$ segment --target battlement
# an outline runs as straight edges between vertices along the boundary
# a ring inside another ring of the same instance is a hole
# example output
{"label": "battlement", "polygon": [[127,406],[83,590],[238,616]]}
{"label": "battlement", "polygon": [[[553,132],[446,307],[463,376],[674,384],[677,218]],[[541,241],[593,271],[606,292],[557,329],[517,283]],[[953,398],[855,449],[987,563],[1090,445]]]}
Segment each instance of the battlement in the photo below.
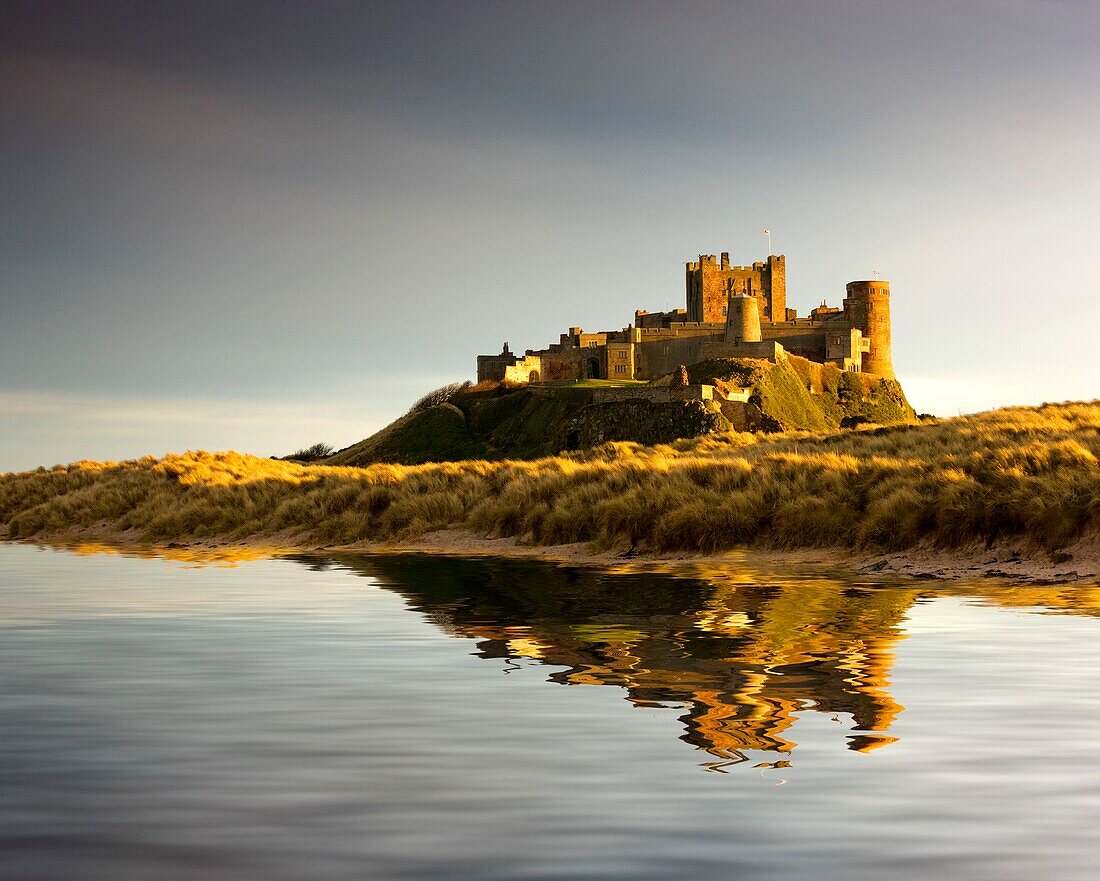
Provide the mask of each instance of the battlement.
{"label": "battlement", "polygon": [[776,263],[785,263],[785,255],[769,255],[766,261],[757,261],[750,265],[730,265],[728,252],[722,252],[720,258],[715,255],[699,255],[698,261],[691,261],[686,263],[687,271],[699,271],[703,269],[716,269],[721,271],[740,272],[766,271]]}
{"label": "battlement", "polygon": [[649,335],[652,334],[660,334],[673,335],[682,330],[703,329],[710,330],[714,330],[723,326],[718,324],[712,323],[681,321],[683,322],[676,322],[667,327],[640,327],[636,328],[637,332]]}

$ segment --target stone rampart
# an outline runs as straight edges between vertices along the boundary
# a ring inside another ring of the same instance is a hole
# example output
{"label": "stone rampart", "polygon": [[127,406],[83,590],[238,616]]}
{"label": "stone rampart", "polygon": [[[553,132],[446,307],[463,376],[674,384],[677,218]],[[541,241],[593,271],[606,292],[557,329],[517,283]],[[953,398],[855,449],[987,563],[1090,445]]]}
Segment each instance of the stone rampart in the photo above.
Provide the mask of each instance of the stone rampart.
{"label": "stone rampart", "polygon": [[693,400],[711,400],[714,396],[714,388],[709,385],[696,384],[677,389],[670,386],[643,386],[599,388],[594,391],[592,402],[598,404],[619,401],[635,401],[666,402]]}

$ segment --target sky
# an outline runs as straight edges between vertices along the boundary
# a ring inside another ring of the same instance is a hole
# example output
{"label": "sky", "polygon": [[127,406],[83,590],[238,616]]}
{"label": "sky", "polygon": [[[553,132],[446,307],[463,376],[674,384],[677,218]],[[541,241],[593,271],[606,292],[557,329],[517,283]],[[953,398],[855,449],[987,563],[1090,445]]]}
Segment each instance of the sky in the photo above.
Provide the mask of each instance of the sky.
{"label": "sky", "polygon": [[572,324],[593,330],[623,328],[636,310],[683,306],[685,261],[726,250],[738,264],[766,256],[765,226],[788,264],[788,304],[803,314],[824,299],[839,306],[846,281],[880,275],[891,282],[894,366],[916,410],[947,416],[1004,405],[1100,398],[1100,8],[1089,2],[518,2],[8,2],[0,16],[0,471],[202,448],[279,455],[319,441],[342,447],[374,432],[434,386],[474,377],[476,353],[544,347]]}

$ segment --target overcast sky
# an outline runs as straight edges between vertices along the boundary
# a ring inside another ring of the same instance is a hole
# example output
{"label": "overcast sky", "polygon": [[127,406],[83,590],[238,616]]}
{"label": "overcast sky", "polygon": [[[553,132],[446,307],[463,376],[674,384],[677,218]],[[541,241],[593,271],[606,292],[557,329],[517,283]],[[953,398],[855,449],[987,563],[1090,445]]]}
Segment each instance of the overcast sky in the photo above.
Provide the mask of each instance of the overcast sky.
{"label": "overcast sky", "polygon": [[280,454],[320,440],[341,446],[372,433],[432,386],[473,376],[478,352],[543,347],[566,327],[621,328],[638,309],[683,305],[683,263],[701,253],[729,252],[736,263],[763,259],[765,225],[788,262],[788,303],[804,314],[823,299],[839,306],[845,282],[879,273],[891,282],[895,367],[916,409],[945,415],[1002,405],[1100,397],[1100,4],[1051,2],[479,3],[195,3],[9,3],[0,10],[0,143],[4,194],[0,219],[0,470],[200,448]]}

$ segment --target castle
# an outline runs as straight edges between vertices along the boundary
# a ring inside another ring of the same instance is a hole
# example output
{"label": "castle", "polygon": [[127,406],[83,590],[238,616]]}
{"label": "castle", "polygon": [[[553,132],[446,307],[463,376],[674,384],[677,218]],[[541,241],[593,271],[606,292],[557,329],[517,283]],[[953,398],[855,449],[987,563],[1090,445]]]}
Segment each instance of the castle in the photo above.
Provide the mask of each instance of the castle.
{"label": "castle", "polygon": [[619,331],[584,332],[581,327],[570,327],[555,344],[541,350],[527,350],[522,356],[511,352],[506,342],[499,354],[477,356],[477,381],[533,382],[590,378],[650,381],[683,365],[708,359],[744,357],[779,361],[788,353],[853,372],[864,372],[893,380],[888,282],[876,279],[849,282],[841,309],[822,304],[800,319],[786,304],[786,267],[784,255],[773,255],[750,266],[731,266],[726,252],[719,259],[709,254],[686,264],[686,308],[656,313],[636,310],[634,322]]}

